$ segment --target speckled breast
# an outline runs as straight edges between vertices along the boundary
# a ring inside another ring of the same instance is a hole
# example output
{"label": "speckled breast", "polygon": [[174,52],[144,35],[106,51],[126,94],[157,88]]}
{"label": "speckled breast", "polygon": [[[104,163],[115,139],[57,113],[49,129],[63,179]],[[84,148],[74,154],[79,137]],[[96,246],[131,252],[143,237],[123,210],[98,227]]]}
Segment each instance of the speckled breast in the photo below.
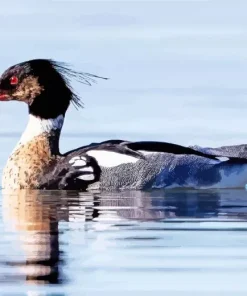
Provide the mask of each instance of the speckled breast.
{"label": "speckled breast", "polygon": [[50,149],[50,145],[48,139],[44,136],[41,135],[34,138],[29,142],[24,144],[18,145],[9,158],[5,167],[3,171],[2,184],[3,189],[19,189],[28,188],[33,189],[38,188],[40,179],[47,171],[52,164],[56,161],[55,157],[51,155]]}

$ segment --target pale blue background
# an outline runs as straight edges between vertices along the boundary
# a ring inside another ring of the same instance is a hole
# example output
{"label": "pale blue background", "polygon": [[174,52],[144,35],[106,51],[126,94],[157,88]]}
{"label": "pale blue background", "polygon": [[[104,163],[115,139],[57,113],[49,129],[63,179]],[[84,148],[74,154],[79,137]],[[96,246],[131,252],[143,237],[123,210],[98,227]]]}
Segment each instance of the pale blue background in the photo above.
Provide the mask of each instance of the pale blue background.
{"label": "pale blue background", "polygon": [[[246,86],[247,68],[247,36],[246,1],[119,1],[5,1],[1,2],[0,18],[1,54],[0,73],[9,66],[18,62],[34,58],[50,58],[71,63],[77,69],[109,77],[109,81],[101,81],[92,87],[75,84],[75,88],[81,94],[86,108],[77,112],[72,106],[67,116],[64,133],[81,133],[79,137],[70,144],[63,140],[62,150],[89,142],[111,138],[140,139],[156,139],[189,145],[195,144],[216,146],[226,144],[247,143],[246,134],[247,90]],[[25,106],[18,103],[0,103],[0,133],[21,132],[24,128],[27,119]],[[14,141],[9,144],[14,146]]]}

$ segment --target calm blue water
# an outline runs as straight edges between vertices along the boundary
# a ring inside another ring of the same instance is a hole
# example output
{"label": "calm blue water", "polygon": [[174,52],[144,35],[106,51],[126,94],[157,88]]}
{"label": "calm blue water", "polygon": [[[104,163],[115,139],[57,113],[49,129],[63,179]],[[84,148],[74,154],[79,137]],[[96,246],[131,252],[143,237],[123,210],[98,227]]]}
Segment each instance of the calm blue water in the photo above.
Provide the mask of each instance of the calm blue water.
{"label": "calm blue water", "polygon": [[125,192],[84,194],[73,192],[21,192],[11,195],[3,194],[1,200],[1,208],[3,215],[0,221],[1,240],[0,245],[0,284],[1,295],[111,295],[115,294],[126,295],[136,295],[140,293],[150,295],[165,293],[169,295],[244,295],[247,291],[246,277],[247,267],[247,222],[247,192],[243,190],[199,191],[171,191],[159,191],[148,192]]}
{"label": "calm blue water", "polygon": [[[247,143],[246,130],[247,92],[246,84],[247,70],[247,1],[205,1],[201,0],[159,1],[28,1],[11,0],[1,3],[0,18],[1,51],[0,72],[15,63],[34,58],[50,58],[71,63],[75,69],[109,77],[109,81],[102,81],[91,87],[73,84],[85,104],[85,109],[79,112],[71,108],[67,114],[61,145],[61,152],[89,143],[114,138],[133,140],[160,140],[188,145],[194,144],[212,146]],[[81,194],[75,192],[21,192],[14,194],[0,194],[0,296],[47,295],[51,296],[84,295],[197,295],[246,295],[247,253],[247,192],[243,190],[203,191],[179,191],[125,192]],[[26,106],[18,103],[0,103],[0,170],[3,166],[26,124],[27,118]]]}

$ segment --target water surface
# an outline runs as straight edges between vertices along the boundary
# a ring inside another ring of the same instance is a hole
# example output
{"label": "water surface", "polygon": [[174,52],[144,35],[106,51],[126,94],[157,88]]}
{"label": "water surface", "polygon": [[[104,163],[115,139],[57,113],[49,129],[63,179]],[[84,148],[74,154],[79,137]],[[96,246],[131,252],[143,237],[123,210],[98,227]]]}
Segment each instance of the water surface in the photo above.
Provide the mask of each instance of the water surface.
{"label": "water surface", "polygon": [[246,235],[247,225],[247,192],[243,190],[206,190],[202,191],[190,190],[156,190],[151,192],[129,191],[121,192],[89,193],[46,191],[3,192],[1,202],[2,219],[0,221],[0,283],[1,295],[80,295],[95,294],[112,295],[116,293],[123,295],[141,293],[152,295],[159,292],[175,295],[197,295],[202,292],[207,295],[241,295],[247,291],[247,287],[245,279],[247,270],[247,239]]}

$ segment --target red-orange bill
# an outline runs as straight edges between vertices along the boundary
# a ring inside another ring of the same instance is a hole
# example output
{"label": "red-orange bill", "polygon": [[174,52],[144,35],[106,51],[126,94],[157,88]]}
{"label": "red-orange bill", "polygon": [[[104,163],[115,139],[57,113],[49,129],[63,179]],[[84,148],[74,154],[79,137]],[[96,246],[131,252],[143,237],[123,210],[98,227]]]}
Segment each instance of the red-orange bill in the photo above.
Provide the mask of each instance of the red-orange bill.
{"label": "red-orange bill", "polygon": [[6,94],[0,94],[0,101],[4,101],[8,99],[10,97]]}

